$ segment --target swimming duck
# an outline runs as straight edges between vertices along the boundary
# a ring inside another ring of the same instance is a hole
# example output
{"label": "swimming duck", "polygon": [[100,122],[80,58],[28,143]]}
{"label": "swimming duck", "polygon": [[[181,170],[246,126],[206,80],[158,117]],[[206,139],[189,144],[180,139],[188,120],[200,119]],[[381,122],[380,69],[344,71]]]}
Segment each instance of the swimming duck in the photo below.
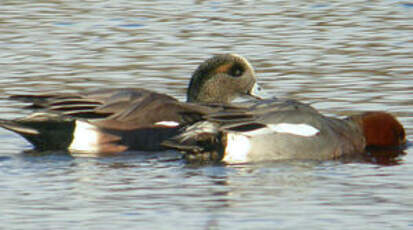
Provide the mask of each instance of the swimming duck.
{"label": "swimming duck", "polygon": [[384,112],[367,112],[341,119],[325,116],[309,105],[293,100],[269,99],[250,103],[227,109],[206,115],[204,121],[200,121],[188,127],[179,135],[169,140],[164,141],[164,146],[182,151],[186,160],[190,162],[222,162],[230,164],[282,160],[322,160],[335,159],[348,155],[362,153],[367,146],[387,147],[403,145],[406,141],[404,128],[391,114]]}
{"label": "swimming duck", "polygon": [[33,144],[36,150],[62,150],[66,149],[74,153],[113,153],[131,150],[161,150],[160,142],[178,133],[178,128],[193,121],[217,108],[200,105],[196,103],[229,103],[236,98],[243,95],[248,95],[259,98],[262,91],[256,80],[254,69],[244,57],[236,54],[223,54],[214,56],[204,62],[195,70],[190,81],[187,93],[187,103],[181,102],[170,96],[143,89],[128,88],[122,89],[102,89],[89,92],[80,92],[76,94],[38,95],[15,95],[10,98],[31,103],[31,107],[44,110],[21,119],[13,120],[0,120],[0,126],[15,132],[19,134]]}

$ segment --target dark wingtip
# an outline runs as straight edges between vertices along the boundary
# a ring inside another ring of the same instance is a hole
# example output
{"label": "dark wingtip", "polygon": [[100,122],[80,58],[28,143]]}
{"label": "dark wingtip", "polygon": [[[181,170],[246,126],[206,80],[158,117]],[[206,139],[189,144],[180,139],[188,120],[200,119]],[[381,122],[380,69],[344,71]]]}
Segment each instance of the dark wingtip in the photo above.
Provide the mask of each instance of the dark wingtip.
{"label": "dark wingtip", "polygon": [[221,144],[216,143],[220,141],[220,135],[216,136],[215,134],[205,133],[195,135],[188,138],[184,132],[183,136],[182,134],[174,137],[168,140],[163,141],[161,144],[164,147],[180,151],[183,155],[183,159],[188,163],[193,164],[207,164],[220,162],[223,156],[221,148]]}

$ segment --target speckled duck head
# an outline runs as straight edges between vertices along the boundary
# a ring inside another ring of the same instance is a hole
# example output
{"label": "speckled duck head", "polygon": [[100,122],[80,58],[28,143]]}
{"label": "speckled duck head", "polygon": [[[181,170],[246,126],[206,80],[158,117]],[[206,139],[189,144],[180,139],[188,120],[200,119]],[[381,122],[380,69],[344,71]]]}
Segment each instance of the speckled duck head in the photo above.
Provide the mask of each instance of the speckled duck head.
{"label": "speckled duck head", "polygon": [[220,54],[212,57],[200,65],[193,74],[188,88],[187,97],[187,102],[212,103],[229,103],[238,97],[245,95],[249,95],[260,99],[264,97],[263,89],[257,84],[254,70],[251,64],[242,56],[235,54]]}

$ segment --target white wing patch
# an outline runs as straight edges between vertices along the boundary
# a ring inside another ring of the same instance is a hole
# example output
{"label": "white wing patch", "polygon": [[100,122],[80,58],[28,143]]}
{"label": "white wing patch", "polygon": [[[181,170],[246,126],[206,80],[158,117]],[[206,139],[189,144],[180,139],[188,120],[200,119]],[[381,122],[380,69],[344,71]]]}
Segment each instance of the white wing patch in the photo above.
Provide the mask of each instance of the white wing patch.
{"label": "white wing patch", "polygon": [[160,121],[153,124],[155,125],[169,127],[175,127],[179,126],[179,123],[175,121]]}
{"label": "white wing patch", "polygon": [[310,125],[301,123],[302,124],[284,123],[280,123],[278,124],[270,124],[266,125],[266,127],[251,131],[246,132],[242,133],[247,136],[252,136],[269,134],[274,132],[281,133],[291,134],[300,136],[309,137],[317,135],[320,131],[314,127]]}
{"label": "white wing patch", "polygon": [[244,163],[248,161],[247,156],[251,149],[251,145],[250,141],[248,137],[242,134],[232,133],[228,133],[227,136],[227,142],[225,150],[224,157],[221,161],[232,164],[235,163]]}
{"label": "white wing patch", "polygon": [[314,136],[319,133],[319,130],[312,126],[307,124],[297,124],[283,123],[282,123],[274,125],[272,124],[269,125],[271,129],[272,129],[277,132],[282,133],[286,133],[291,134],[308,137],[313,136]]}
{"label": "white wing patch", "polygon": [[99,152],[99,148],[98,141],[99,135],[95,127],[87,122],[83,121],[76,120],[74,133],[73,134],[73,139],[68,149],[69,151],[78,152],[83,152],[88,153]]}

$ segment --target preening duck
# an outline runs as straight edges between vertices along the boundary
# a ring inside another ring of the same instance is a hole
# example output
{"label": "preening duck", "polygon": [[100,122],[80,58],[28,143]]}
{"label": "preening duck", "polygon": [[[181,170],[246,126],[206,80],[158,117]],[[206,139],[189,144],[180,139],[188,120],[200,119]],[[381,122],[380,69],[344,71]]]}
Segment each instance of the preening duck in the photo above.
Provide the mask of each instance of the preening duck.
{"label": "preening duck", "polygon": [[163,143],[164,146],[182,151],[187,161],[194,162],[222,162],[231,164],[282,160],[321,160],[336,159],[343,156],[362,153],[367,146],[386,147],[393,147],[403,145],[406,141],[404,128],[393,115],[385,112],[366,112],[341,119],[325,116],[309,105],[293,100],[269,99],[240,105],[240,108],[230,108],[206,115],[203,120],[188,127],[179,135]]}

